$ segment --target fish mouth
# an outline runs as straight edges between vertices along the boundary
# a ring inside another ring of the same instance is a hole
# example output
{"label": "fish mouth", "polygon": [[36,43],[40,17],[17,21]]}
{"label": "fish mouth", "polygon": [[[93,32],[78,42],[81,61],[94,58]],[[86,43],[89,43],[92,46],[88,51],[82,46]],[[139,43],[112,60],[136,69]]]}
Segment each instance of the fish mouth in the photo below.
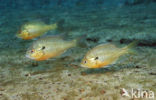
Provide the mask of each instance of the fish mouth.
{"label": "fish mouth", "polygon": [[30,56],[30,55],[27,54],[24,56],[30,59],[34,59],[33,60],[36,58]]}
{"label": "fish mouth", "polygon": [[82,64],[80,64],[80,67],[86,68],[88,67]]}

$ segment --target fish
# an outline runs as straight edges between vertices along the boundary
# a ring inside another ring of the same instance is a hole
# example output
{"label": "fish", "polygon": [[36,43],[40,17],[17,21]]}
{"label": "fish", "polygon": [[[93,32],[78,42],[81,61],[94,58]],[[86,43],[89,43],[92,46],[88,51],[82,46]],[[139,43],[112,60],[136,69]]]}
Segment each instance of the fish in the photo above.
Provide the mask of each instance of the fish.
{"label": "fish", "polygon": [[90,68],[102,68],[107,67],[112,64],[115,64],[116,62],[119,58],[121,56],[128,53],[132,53],[131,47],[132,48],[137,45],[137,43],[139,42],[135,41],[126,46],[121,48],[119,48],[114,45],[110,43],[101,44],[96,46],[92,49],[88,51],[82,60],[80,64],[81,67]]}
{"label": "fish", "polygon": [[33,42],[31,46],[30,46],[26,52],[26,57],[36,61],[41,61],[46,60],[52,58],[53,58],[62,54],[67,50],[70,48],[75,47],[77,44],[78,39],[77,41],[77,39],[69,40],[71,41],[67,40],[64,40],[62,37],[58,36],[46,36],[48,37],[44,37],[37,40]]}
{"label": "fish", "polygon": [[57,23],[48,25],[49,24],[46,24],[42,22],[38,21],[39,22],[30,22],[23,25],[22,26],[19,31],[16,35],[17,37],[23,39],[24,40],[28,40],[33,39],[42,35],[51,30],[53,30],[57,29]]}

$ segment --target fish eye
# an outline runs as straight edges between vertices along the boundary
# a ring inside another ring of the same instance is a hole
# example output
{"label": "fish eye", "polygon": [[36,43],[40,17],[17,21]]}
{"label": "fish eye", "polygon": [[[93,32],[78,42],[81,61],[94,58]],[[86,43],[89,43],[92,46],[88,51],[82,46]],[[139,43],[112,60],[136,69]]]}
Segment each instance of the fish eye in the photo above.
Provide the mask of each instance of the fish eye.
{"label": "fish eye", "polygon": [[34,50],[29,51],[32,53],[34,53]]}
{"label": "fish eye", "polygon": [[45,46],[44,46],[40,49],[43,50],[45,49]]}
{"label": "fish eye", "polygon": [[86,63],[86,60],[83,62]]}
{"label": "fish eye", "polygon": [[100,59],[98,57],[94,57],[96,58],[94,60]]}

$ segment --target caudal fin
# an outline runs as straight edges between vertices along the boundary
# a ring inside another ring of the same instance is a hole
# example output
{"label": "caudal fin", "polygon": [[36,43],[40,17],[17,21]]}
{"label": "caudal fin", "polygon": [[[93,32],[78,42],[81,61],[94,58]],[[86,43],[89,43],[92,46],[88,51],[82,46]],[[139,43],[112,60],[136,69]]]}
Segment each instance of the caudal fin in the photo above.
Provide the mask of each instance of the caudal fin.
{"label": "caudal fin", "polygon": [[55,24],[51,24],[49,29],[52,30],[57,29],[58,26],[56,22]]}
{"label": "caudal fin", "polygon": [[132,51],[131,49],[137,46],[138,42],[137,40],[133,42],[126,46],[127,47],[122,48],[122,49],[124,53],[135,53],[133,52]]}
{"label": "caudal fin", "polygon": [[86,35],[83,35],[73,40],[72,39],[72,43],[75,45],[73,46],[77,46],[83,48],[87,47],[87,44],[85,42]]}

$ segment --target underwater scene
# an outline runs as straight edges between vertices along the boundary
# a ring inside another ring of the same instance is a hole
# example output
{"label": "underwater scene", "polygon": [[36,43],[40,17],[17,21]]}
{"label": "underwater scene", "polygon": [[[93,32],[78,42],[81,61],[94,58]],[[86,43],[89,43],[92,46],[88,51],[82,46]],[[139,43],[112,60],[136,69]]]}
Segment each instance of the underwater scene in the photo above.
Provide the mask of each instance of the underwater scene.
{"label": "underwater scene", "polygon": [[156,100],[156,0],[0,0],[0,100]]}

